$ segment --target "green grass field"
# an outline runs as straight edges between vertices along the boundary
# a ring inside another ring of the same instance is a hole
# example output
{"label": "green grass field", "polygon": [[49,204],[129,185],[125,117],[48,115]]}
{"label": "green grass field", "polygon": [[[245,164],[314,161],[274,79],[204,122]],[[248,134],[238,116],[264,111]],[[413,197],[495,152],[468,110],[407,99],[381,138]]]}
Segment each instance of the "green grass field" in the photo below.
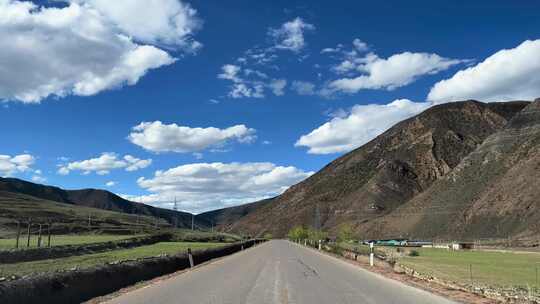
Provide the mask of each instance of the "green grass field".
{"label": "green grass field", "polygon": [[74,268],[87,268],[93,266],[121,260],[135,259],[139,258],[150,257],[166,254],[171,255],[184,252],[189,248],[193,250],[198,250],[226,245],[222,243],[200,243],[178,242],[163,242],[156,244],[129,249],[111,251],[102,253],[92,254],[65,258],[44,260],[11,264],[0,264],[0,277],[5,276],[15,275],[19,276],[36,273],[52,272],[60,270],[66,270]]}
{"label": "green grass field", "polygon": [[[77,245],[102,242],[115,241],[125,239],[143,235],[94,235],[90,234],[88,235],[55,235],[51,236],[51,246],[72,245]],[[0,250],[12,249],[15,248],[16,240],[14,239],[0,239]],[[25,249],[27,244],[27,239],[25,235],[22,235],[20,239],[20,249]],[[31,237],[30,248],[35,248],[37,245],[37,236],[34,235]],[[42,246],[47,244],[47,235],[42,238]]]}
{"label": "green grass field", "polygon": [[497,252],[475,251],[450,251],[443,249],[422,248],[417,250],[421,255],[417,257],[405,257],[400,259],[400,263],[414,269],[420,273],[426,275],[430,275],[444,280],[467,284],[471,284],[470,268],[472,264],[472,280],[475,285],[483,285],[509,287],[507,286],[536,287],[538,283],[537,272],[540,272],[540,254],[536,253],[513,253]]}

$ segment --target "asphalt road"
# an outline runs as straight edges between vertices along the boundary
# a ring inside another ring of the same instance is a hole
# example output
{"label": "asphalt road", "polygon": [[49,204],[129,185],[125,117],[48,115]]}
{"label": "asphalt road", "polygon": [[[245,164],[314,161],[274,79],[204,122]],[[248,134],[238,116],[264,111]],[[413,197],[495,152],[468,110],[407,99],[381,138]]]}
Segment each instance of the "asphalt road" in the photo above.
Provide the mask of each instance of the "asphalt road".
{"label": "asphalt road", "polygon": [[258,246],[214,262],[152,285],[122,295],[107,303],[144,304],[148,303],[161,304],[265,304],[269,303],[308,304],[367,303],[432,304],[453,303],[453,302],[429,293],[377,275],[340,260],[286,241],[275,240]]}

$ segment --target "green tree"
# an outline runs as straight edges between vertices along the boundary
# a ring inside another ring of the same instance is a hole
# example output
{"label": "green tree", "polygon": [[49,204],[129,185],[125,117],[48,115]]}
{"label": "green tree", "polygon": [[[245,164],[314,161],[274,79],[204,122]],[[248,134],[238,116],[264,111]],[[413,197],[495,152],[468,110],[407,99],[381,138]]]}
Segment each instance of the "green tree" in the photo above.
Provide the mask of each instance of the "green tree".
{"label": "green tree", "polygon": [[295,226],[290,230],[288,234],[288,238],[292,240],[302,240],[307,239],[308,235],[308,230],[301,226]]}
{"label": "green tree", "polygon": [[346,242],[352,240],[354,237],[354,230],[351,224],[345,223],[346,224],[341,224],[338,229],[338,233],[337,240],[339,242]]}
{"label": "green tree", "polygon": [[321,230],[311,229],[309,229],[308,232],[308,239],[314,242],[318,242],[319,240],[323,240],[327,238],[327,233]]}

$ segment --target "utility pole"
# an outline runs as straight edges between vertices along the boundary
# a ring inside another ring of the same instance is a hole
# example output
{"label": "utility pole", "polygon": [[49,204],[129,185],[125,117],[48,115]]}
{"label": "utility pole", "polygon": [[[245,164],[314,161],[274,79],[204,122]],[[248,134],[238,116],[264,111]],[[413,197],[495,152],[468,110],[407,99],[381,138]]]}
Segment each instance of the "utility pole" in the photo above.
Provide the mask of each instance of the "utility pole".
{"label": "utility pole", "polygon": [[192,218],[191,229],[193,232],[194,228],[194,214],[192,214]]}

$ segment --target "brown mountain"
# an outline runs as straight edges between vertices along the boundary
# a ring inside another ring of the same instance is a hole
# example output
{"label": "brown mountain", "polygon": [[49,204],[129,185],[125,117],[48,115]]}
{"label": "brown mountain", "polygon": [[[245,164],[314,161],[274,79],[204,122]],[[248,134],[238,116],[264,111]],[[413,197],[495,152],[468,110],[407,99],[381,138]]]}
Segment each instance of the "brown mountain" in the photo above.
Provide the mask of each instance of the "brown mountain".
{"label": "brown mountain", "polygon": [[[540,98],[515,116],[504,129],[491,135],[474,152],[469,155],[449,174],[436,182],[426,191],[399,208],[394,212],[363,227],[377,234],[394,235],[401,231],[405,231],[417,237],[436,237],[465,239],[472,238],[506,238],[510,236],[521,238],[537,238],[540,231]],[[385,229],[378,231],[378,227]]]}
{"label": "brown mountain", "polygon": [[[384,231],[383,222],[375,220],[390,214],[427,189],[436,181],[448,174],[468,155],[481,145],[487,137],[504,128],[510,119],[527,105],[527,102],[492,103],[488,104],[475,101],[464,101],[435,106],[416,116],[399,123],[367,144],[335,160],[317,173],[304,181],[292,187],[283,194],[275,198],[256,205],[244,216],[238,218],[236,212],[234,221],[221,220],[228,223],[227,228],[233,231],[255,234],[268,232],[281,237],[293,226],[301,224],[325,229],[333,232],[341,223],[350,223],[359,231],[369,226],[370,232],[374,234]],[[220,211],[221,216],[227,211]]]}
{"label": "brown mountain", "polygon": [[260,201],[237,206],[219,209],[203,213],[197,215],[197,219],[202,222],[204,222],[208,226],[215,226],[219,227],[224,230],[230,230],[235,222],[251,213],[270,202],[272,200],[264,200]]}
{"label": "brown mountain", "polygon": [[[188,213],[155,207],[123,199],[115,194],[108,191],[96,189],[70,190],[66,190],[56,187],[37,184],[14,178],[0,178],[0,197],[8,192],[22,194],[43,200],[101,209],[131,214],[136,214],[163,218],[172,224],[178,222],[178,226],[186,228],[191,227],[192,215]],[[198,226],[205,224],[197,222]]]}

